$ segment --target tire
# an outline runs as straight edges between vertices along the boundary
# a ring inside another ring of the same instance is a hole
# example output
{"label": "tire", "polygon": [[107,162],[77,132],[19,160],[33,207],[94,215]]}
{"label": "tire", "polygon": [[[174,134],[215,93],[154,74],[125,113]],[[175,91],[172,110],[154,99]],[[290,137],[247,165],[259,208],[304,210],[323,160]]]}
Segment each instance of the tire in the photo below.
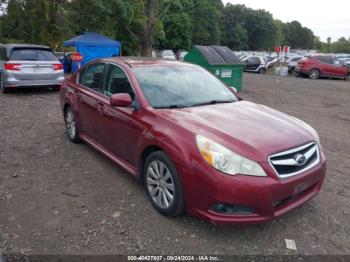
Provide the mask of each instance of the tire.
{"label": "tire", "polygon": [[77,128],[74,114],[70,107],[69,107],[65,110],[64,119],[65,117],[65,122],[67,135],[70,141],[74,143],[78,143],[81,141],[79,137],[79,133]]}
{"label": "tire", "polygon": [[143,178],[147,194],[153,207],[160,213],[165,216],[174,217],[184,213],[185,209],[183,193],[179,176],[174,165],[169,157],[162,151],[157,151],[148,156],[145,163],[143,173]]}
{"label": "tire", "polygon": [[56,92],[60,91],[60,86],[53,86],[52,89],[52,91]]}
{"label": "tire", "polygon": [[309,78],[314,80],[319,79],[320,75],[320,71],[317,69],[311,69],[308,74]]}
{"label": "tire", "polygon": [[350,81],[350,74],[349,72],[345,79],[346,81]]}
{"label": "tire", "polygon": [[7,87],[5,87],[2,77],[0,75],[0,88],[2,91],[2,93],[8,93],[9,91]]}
{"label": "tire", "polygon": [[266,69],[265,68],[261,68],[258,70],[258,74],[265,74],[266,73]]}

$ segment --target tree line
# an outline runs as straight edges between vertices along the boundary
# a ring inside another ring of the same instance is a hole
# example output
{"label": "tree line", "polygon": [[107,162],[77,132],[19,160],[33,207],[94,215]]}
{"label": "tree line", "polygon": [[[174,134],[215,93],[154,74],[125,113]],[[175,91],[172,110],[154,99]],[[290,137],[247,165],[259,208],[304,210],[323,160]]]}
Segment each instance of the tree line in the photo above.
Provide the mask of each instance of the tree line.
{"label": "tree line", "polygon": [[160,49],[189,49],[193,44],[206,45],[225,45],[234,50],[247,50],[268,51],[279,45],[288,45],[295,49],[317,49],[323,52],[350,52],[350,39],[342,38],[332,44],[330,40],[325,44],[308,28],[295,21],[287,23],[274,19],[270,12],[263,10],[255,10],[242,5],[223,4],[221,0],[34,0],[0,0],[0,43],[19,42],[46,44],[57,50],[62,48],[63,42],[78,34],[86,32],[97,32],[122,42],[123,54],[128,55],[150,55],[153,48]]}

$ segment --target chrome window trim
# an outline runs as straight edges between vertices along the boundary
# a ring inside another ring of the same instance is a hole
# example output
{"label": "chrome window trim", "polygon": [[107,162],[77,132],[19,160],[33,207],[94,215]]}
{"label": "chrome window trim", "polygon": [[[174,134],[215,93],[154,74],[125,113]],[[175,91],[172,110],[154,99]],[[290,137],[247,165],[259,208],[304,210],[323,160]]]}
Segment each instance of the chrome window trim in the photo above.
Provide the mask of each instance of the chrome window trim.
{"label": "chrome window trim", "polygon": [[[127,78],[133,91],[135,95],[135,99],[133,100],[136,100],[137,95],[135,91],[135,89],[132,82],[131,82],[130,78],[128,74],[124,68],[120,65],[116,63],[108,61],[106,64],[109,65],[115,66],[122,70],[125,75]],[[108,71],[107,70],[106,79],[107,80]],[[104,95],[106,96],[105,93]],[[109,71],[109,68],[108,69]]]}
{"label": "chrome window trim", "polygon": [[[299,174],[311,169],[320,163],[320,152],[318,144],[314,141],[309,143],[308,143],[298,147],[294,148],[281,152],[274,154],[268,157],[268,160],[269,164],[274,171],[277,176],[282,179],[291,177]],[[296,153],[312,145],[315,145],[317,154],[317,157],[315,161],[314,162],[303,169],[296,172],[291,173],[283,175],[280,175],[275,168],[272,163],[272,162],[271,158],[285,155],[293,153]]]}

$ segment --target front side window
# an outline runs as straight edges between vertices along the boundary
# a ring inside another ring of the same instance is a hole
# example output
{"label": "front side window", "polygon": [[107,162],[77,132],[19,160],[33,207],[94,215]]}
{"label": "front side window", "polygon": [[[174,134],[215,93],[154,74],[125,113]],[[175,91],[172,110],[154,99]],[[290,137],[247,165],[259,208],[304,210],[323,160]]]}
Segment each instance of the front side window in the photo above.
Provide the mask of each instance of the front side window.
{"label": "front side window", "polygon": [[102,92],[102,84],[105,66],[105,64],[101,63],[95,63],[97,64],[92,64],[88,66],[88,68],[84,70],[80,73],[79,82],[80,83],[85,86],[99,92]]}
{"label": "front side window", "polygon": [[132,68],[144,94],[150,105],[155,108],[165,108],[188,107],[219,103],[227,103],[236,102],[237,100],[236,96],[219,80],[209,72],[199,67],[185,66],[151,66],[147,67]]}
{"label": "front side window", "polygon": [[117,66],[113,65],[110,65],[109,68],[107,76],[106,84],[104,88],[104,94],[108,96],[119,93],[126,93],[130,94],[131,98],[134,99],[135,95],[128,78],[122,69]]}

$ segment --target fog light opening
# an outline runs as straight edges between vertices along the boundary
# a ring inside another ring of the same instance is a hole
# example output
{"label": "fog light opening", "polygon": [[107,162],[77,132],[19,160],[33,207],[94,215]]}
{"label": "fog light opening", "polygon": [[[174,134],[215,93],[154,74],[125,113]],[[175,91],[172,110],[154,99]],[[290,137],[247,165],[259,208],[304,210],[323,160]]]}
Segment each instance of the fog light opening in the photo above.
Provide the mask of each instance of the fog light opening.
{"label": "fog light opening", "polygon": [[219,203],[217,203],[213,205],[211,209],[212,210],[215,212],[225,214],[250,214],[254,213],[254,207],[235,205],[230,205]]}

